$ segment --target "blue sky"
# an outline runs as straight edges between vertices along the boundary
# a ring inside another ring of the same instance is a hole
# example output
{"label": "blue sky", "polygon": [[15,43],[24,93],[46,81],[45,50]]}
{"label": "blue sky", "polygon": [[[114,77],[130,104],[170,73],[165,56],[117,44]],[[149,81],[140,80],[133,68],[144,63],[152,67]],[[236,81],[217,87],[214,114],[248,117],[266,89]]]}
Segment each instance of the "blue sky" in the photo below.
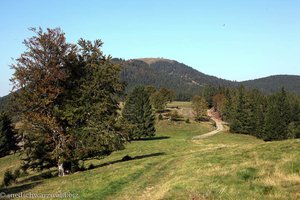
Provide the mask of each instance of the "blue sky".
{"label": "blue sky", "polygon": [[1,22],[0,41],[0,96],[8,94],[11,87],[9,80],[13,72],[8,66],[14,62],[11,58],[17,58],[25,49],[21,41],[33,35],[27,28],[32,27],[52,28],[59,27],[64,31],[69,42],[75,42],[81,37],[89,40],[102,39],[104,43],[103,49],[104,53],[125,59],[147,57],[162,57],[176,60],[199,70],[204,73],[231,80],[247,80],[277,74],[300,74],[300,1],[296,0],[234,0],[230,1],[198,0],[151,0],[147,1],[137,0],[118,1],[114,0],[104,1],[99,0],[95,1],[57,0],[0,0],[0,18]]}

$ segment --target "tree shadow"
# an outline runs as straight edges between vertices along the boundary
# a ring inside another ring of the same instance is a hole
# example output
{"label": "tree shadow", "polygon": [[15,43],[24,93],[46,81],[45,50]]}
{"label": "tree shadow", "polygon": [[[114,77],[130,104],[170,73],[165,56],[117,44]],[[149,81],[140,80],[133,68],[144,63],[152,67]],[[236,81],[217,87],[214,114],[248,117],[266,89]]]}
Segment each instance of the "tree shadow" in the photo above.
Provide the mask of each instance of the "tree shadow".
{"label": "tree shadow", "polygon": [[33,188],[41,183],[42,183],[42,181],[38,181],[38,182],[31,183],[20,185],[10,187],[6,188],[0,188],[0,193],[5,193],[6,195],[11,194],[13,194],[20,193]]}
{"label": "tree shadow", "polygon": [[47,179],[55,177],[57,177],[51,173],[55,172],[55,170],[49,170],[51,171],[47,171],[33,176],[31,176],[22,180],[18,182],[18,184],[22,184],[23,183],[37,181],[45,179]]}
{"label": "tree shadow", "polygon": [[152,137],[146,138],[134,139],[131,141],[144,141],[159,140],[168,139],[171,137],[167,136],[160,136],[156,137]]}
{"label": "tree shadow", "polygon": [[137,160],[146,158],[159,156],[164,155],[166,154],[163,152],[159,152],[157,153],[148,154],[144,155],[136,156],[132,157],[127,155],[125,156],[121,159],[105,163],[99,164],[101,165],[97,165],[93,168],[98,168],[106,166],[113,164],[124,162],[132,160]]}

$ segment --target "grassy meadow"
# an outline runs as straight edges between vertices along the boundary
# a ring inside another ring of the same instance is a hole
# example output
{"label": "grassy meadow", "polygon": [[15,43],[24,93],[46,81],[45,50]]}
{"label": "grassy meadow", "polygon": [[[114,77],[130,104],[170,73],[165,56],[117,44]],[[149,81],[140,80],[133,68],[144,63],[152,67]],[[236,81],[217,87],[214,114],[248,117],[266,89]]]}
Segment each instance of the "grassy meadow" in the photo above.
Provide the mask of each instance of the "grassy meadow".
{"label": "grassy meadow", "polygon": [[[130,142],[124,150],[115,152],[103,159],[85,161],[87,166],[92,163],[96,168],[63,177],[45,178],[45,172],[31,172],[18,179],[18,183],[7,188],[1,188],[0,192],[11,193],[21,192],[26,193],[60,193],[67,192],[78,194],[79,199],[109,199],[113,200],[122,199],[140,199],[144,200],[167,199],[192,199],[196,200],[207,199],[300,199],[300,140],[290,140],[270,142],[265,142],[251,136],[222,132],[203,140],[192,141],[191,137],[206,133],[214,129],[211,122],[200,123],[180,121],[174,122],[163,120],[156,124],[157,134],[154,138]],[[5,170],[9,168],[14,169],[20,165],[18,154],[0,158],[0,176],[2,177]],[[175,102],[168,106],[179,107],[178,112],[186,118],[191,118],[190,104],[186,102]],[[133,159],[125,161],[121,159],[128,154]]]}

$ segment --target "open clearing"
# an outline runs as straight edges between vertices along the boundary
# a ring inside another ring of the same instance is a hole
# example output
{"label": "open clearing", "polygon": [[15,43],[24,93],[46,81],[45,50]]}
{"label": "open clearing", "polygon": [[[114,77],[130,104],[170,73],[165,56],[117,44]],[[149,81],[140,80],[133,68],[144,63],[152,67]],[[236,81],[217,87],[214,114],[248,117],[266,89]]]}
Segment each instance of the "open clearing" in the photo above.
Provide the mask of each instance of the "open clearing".
{"label": "open clearing", "polygon": [[[19,179],[19,183],[0,190],[0,192],[11,193],[21,192],[44,193],[56,193],[69,192],[77,195],[82,199],[146,199],[226,199],[300,199],[300,139],[274,142],[266,142],[247,135],[233,134],[223,131],[204,140],[192,141],[192,137],[215,130],[210,122],[199,123],[172,122],[165,120],[157,123],[157,134],[155,138],[131,142],[127,145],[125,150],[119,151],[103,159],[86,161],[86,165],[95,164],[95,169],[85,171],[62,177],[42,178],[43,172],[30,174]],[[17,154],[0,158],[0,176],[2,177],[5,170],[9,168],[13,169],[18,167],[20,162]],[[184,113],[188,114],[188,103],[174,102],[172,106],[182,106]],[[121,161],[126,154],[134,159],[127,161]]]}

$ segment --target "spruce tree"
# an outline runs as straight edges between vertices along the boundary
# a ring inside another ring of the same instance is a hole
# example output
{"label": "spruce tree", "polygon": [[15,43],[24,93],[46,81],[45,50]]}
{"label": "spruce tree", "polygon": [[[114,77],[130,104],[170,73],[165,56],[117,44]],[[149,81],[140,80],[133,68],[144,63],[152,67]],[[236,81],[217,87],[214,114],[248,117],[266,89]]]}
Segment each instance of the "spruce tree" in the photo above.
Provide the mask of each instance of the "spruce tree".
{"label": "spruce tree", "polygon": [[279,93],[272,95],[268,98],[267,108],[265,118],[265,133],[263,139],[266,140],[278,140],[287,139],[288,137],[288,125],[290,122],[290,108],[287,99],[287,95],[284,89],[281,89],[283,90]]}
{"label": "spruce tree", "polygon": [[12,125],[12,123],[8,115],[4,112],[0,114],[0,157],[6,156],[7,155],[12,151],[16,151],[18,148],[18,142],[17,138],[16,133]]}
{"label": "spruce tree", "polygon": [[252,128],[250,119],[252,115],[252,114],[249,101],[244,87],[240,86],[237,92],[237,93],[233,99],[233,105],[234,103],[232,114],[232,120],[230,126],[230,130],[231,132],[242,133],[250,133]]}
{"label": "spruce tree", "polygon": [[131,93],[125,103],[125,105],[123,109],[122,114],[124,121],[130,125],[132,127],[130,135],[130,139],[139,139],[143,137],[151,137],[155,135],[155,128],[154,124],[155,122],[155,118],[149,98],[149,94],[145,91],[144,87],[136,87]]}

